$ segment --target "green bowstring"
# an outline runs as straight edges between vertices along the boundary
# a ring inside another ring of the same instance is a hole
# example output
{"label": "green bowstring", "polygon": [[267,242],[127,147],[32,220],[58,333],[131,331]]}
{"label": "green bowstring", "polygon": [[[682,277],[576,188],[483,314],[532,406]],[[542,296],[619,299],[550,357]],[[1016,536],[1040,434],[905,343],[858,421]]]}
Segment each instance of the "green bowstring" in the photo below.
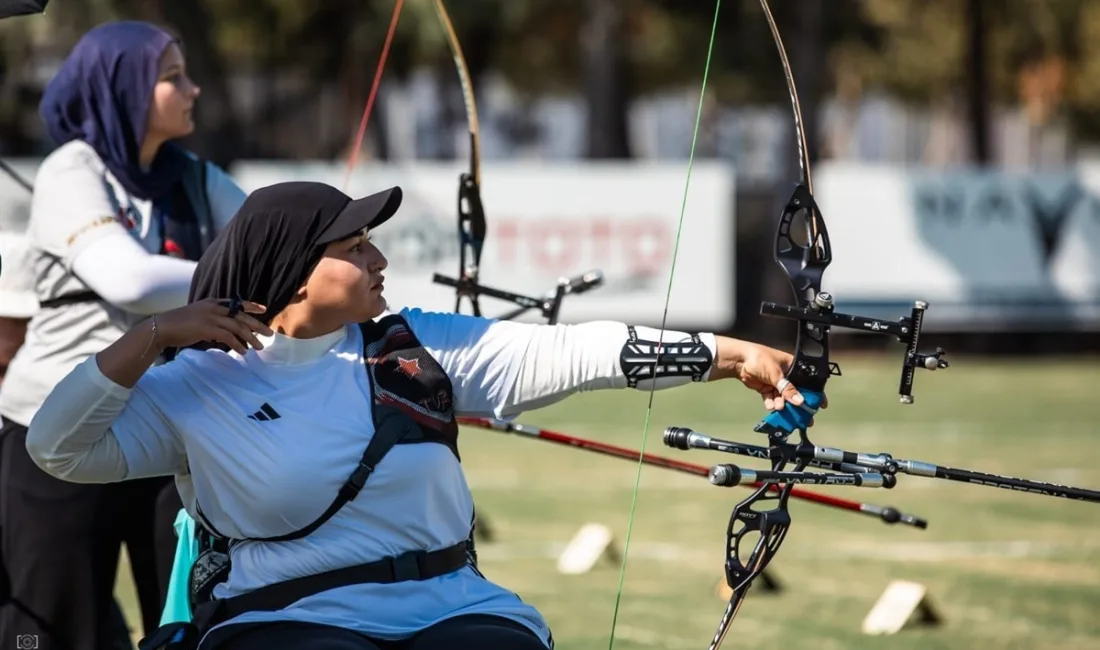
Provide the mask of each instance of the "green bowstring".
{"label": "green bowstring", "polygon": [[[711,62],[721,0],[717,0],[708,47],[688,163],[684,189],[674,247],[659,338],[662,341],[666,325],[677,259],[689,190],[708,76]],[[637,467],[627,528],[609,641],[609,650],[613,648],[617,620],[623,589],[630,543],[634,522],[642,468],[644,464],[640,453]],[[650,424],[656,381],[651,378],[651,382],[640,450],[644,453]]]}

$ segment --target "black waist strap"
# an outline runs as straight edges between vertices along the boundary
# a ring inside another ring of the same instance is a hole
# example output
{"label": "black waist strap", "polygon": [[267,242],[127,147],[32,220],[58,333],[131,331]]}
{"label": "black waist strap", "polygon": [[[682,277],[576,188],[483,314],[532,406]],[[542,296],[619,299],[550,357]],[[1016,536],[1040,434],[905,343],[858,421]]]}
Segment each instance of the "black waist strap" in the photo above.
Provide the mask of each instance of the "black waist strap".
{"label": "black waist strap", "polygon": [[201,631],[250,611],[278,611],[303,598],[332,589],[362,583],[393,583],[414,580],[426,580],[456,571],[468,563],[467,542],[463,541],[451,547],[431,552],[420,551],[412,552],[370,563],[348,567],[268,585],[239,596],[211,601],[200,605],[194,613],[193,621]]}

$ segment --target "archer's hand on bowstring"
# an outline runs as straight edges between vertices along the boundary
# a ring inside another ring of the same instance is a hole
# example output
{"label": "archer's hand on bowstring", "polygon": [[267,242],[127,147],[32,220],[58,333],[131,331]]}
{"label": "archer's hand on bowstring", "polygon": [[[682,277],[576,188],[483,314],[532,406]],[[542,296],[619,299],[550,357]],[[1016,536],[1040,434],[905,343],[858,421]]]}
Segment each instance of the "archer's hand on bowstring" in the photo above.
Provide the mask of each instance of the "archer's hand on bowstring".
{"label": "archer's hand on bowstring", "polygon": [[94,358],[100,372],[111,381],[125,388],[132,388],[167,348],[183,348],[207,342],[223,345],[243,355],[247,352],[247,345],[259,350],[264,347],[256,337],[256,333],[270,336],[273,331],[250,314],[265,313],[266,308],[255,303],[231,300],[205,299],[152,316],[133,328],[113,343],[96,354]]}
{"label": "archer's hand on bowstring", "polygon": [[265,307],[254,302],[211,298],[198,301],[179,308],[156,315],[156,345],[161,348],[181,348],[204,342],[220,343],[244,356],[248,346],[258,350],[264,346],[256,337],[256,332],[268,336],[273,334],[271,328],[256,319],[252,314],[261,314],[267,311]]}
{"label": "archer's hand on bowstring", "polygon": [[[726,337],[717,337],[718,358],[711,378],[736,378],[748,388],[757,392],[762,396],[766,410],[782,411],[788,402],[796,406],[804,404],[804,399],[795,386],[784,377],[794,363],[793,355],[767,346]],[[828,408],[828,399],[823,396],[820,408]]]}

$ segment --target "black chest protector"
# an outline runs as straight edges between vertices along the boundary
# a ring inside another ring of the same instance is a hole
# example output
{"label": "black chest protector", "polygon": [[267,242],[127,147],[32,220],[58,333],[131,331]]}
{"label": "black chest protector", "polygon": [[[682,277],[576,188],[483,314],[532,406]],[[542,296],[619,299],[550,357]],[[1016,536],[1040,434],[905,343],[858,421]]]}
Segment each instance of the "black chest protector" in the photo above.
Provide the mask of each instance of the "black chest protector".
{"label": "black chest protector", "polygon": [[[360,461],[329,506],[317,519],[303,528],[277,536],[250,539],[262,541],[285,541],[303,538],[319,528],[351,500],[355,498],[386,453],[397,444],[443,443],[460,461],[457,444],[458,428],[454,413],[452,384],[440,364],[425,350],[400,315],[390,315],[376,322],[361,323],[365,365],[370,387],[375,431]],[[473,520],[468,540],[438,551],[417,551],[364,564],[269,585],[240,596],[219,600],[212,598],[212,589],[227,578],[229,570],[229,547],[246,540],[230,538],[219,532],[197,507],[200,554],[192,568],[189,587],[194,626],[200,633],[219,623],[248,611],[280,609],[306,596],[337,587],[366,582],[391,582],[426,579],[448,573],[467,565],[476,566]],[[151,636],[146,648],[164,647]]]}

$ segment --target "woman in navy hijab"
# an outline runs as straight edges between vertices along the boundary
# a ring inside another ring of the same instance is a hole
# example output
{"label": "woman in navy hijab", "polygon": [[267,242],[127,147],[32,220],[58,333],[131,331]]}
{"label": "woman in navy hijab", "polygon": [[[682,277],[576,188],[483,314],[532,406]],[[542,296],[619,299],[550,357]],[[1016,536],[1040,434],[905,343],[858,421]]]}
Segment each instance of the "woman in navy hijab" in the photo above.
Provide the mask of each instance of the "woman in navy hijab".
{"label": "woman in navy hijab", "polygon": [[33,275],[39,309],[29,322],[26,339],[12,361],[0,391],[0,553],[11,582],[13,606],[0,607],[0,641],[37,637],[38,650],[100,650],[111,646],[110,610],[121,545],[126,543],[146,633],[156,627],[165,598],[175,544],[173,522],[182,504],[172,479],[155,478],[114,485],[80,485],[58,480],[36,466],[26,451],[26,428],[55,384],[83,360],[105,348],[149,315],[185,305],[197,259],[240,207],[246,195],[226,173],[175,144],[195,129],[193,112],[201,91],[188,75],[183,47],[175,36],[153,24],[121,20],[95,27],[79,41],[45,90],[39,113],[56,148],[42,163],[37,174],[29,227],[27,269]]}

